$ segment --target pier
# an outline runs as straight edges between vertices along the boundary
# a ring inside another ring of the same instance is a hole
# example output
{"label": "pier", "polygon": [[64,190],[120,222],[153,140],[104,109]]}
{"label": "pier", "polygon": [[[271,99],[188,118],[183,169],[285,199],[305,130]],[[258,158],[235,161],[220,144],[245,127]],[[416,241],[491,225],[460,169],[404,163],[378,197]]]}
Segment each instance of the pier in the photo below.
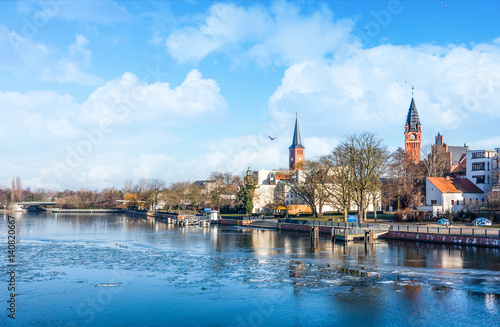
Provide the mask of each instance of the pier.
{"label": "pier", "polygon": [[144,218],[151,219],[153,222],[157,220],[165,221],[169,225],[173,225],[181,227],[191,226],[210,227],[211,221],[208,216],[203,216],[178,214],[174,214],[170,213],[149,211],[143,210],[127,210],[124,212],[128,215],[143,217]]}

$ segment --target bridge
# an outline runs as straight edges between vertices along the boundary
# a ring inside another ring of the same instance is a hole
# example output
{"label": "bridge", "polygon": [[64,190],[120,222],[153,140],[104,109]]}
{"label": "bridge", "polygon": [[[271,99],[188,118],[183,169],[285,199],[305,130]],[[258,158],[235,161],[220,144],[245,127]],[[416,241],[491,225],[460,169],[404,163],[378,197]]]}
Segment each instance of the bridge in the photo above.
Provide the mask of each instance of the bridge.
{"label": "bridge", "polygon": [[47,209],[47,207],[51,207],[56,205],[56,202],[50,201],[32,201],[30,202],[17,202],[12,205],[12,210],[17,211],[22,211],[26,210],[31,211],[46,210],[50,210],[52,209]]}
{"label": "bridge", "polygon": [[21,206],[27,207],[32,206],[43,206],[56,205],[56,202],[52,201],[35,201],[31,202],[17,202],[14,204]]}

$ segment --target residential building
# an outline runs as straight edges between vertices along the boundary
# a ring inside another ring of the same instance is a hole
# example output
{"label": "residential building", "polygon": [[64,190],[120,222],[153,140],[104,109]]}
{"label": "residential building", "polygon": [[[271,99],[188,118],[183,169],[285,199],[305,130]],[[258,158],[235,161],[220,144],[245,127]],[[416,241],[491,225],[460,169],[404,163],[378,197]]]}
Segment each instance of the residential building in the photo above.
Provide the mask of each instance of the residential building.
{"label": "residential building", "polygon": [[471,181],[485,193],[487,193],[491,190],[496,178],[494,178],[493,170],[497,167],[497,159],[499,154],[498,151],[484,150],[467,150],[466,169],[466,177]]}
{"label": "residential building", "polygon": [[487,202],[487,194],[469,180],[465,178],[435,177],[426,177],[426,208],[420,208],[426,210],[432,210],[434,216],[438,216],[441,214],[448,212],[454,213],[462,210],[466,208],[472,209],[484,206]]}
{"label": "residential building", "polygon": [[462,146],[451,146],[444,142],[444,137],[439,132],[435,138],[435,145],[436,149],[440,148],[444,153],[447,160],[445,170],[445,174],[450,175],[454,177],[466,175],[466,154],[469,149],[467,142]]}

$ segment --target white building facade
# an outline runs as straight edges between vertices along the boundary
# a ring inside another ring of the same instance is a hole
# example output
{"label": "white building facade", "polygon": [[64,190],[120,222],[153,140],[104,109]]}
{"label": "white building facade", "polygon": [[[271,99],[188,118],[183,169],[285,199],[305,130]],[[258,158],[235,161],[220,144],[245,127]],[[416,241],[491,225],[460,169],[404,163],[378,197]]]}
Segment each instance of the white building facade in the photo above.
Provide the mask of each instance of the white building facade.
{"label": "white building facade", "polygon": [[428,177],[426,180],[426,208],[420,208],[426,210],[432,210],[434,217],[447,212],[455,213],[465,209],[471,209],[483,207],[487,202],[487,194],[484,192],[476,185],[466,178]]}
{"label": "white building facade", "polygon": [[495,151],[485,150],[471,150],[467,151],[466,172],[466,177],[485,193],[490,192],[494,183],[495,183],[494,172],[497,166],[497,160],[500,153],[500,148]]}

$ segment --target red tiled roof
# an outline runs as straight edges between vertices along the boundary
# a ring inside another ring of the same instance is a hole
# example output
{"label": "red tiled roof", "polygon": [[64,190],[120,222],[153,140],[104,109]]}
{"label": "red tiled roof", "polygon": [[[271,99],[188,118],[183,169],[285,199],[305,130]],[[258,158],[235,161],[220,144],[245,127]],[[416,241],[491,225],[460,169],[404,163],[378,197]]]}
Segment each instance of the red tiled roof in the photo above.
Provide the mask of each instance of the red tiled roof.
{"label": "red tiled roof", "polygon": [[440,192],[445,193],[483,193],[483,191],[470,181],[466,178],[452,178],[448,179],[443,177],[426,177]]}

